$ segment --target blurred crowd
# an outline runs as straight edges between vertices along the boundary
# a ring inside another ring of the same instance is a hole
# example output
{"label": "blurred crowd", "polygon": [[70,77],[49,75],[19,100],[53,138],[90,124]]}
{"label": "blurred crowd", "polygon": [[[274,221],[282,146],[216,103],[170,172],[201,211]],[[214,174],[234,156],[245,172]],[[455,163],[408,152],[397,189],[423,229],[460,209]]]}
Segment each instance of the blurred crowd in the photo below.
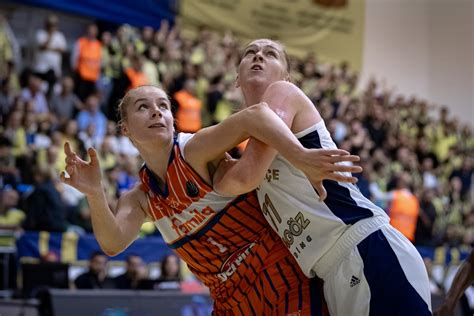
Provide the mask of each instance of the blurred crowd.
{"label": "blurred crowd", "polygon": [[[234,83],[242,45],[230,32],[221,34],[202,27],[193,38],[183,37],[179,24],[170,25],[164,20],[158,30],[148,27],[139,29],[126,25],[119,26],[114,32],[102,31],[94,24],[89,24],[80,38],[66,40],[57,17],[51,14],[28,44],[35,53],[32,61],[19,56],[17,41],[5,18],[0,18],[0,225],[4,228],[32,230],[91,232],[90,212],[87,202],[81,193],[59,181],[59,175],[65,166],[63,145],[67,140],[75,151],[85,157],[86,149],[92,146],[99,150],[108,202],[113,207],[122,192],[130,188],[138,181],[137,172],[141,162],[137,151],[128,139],[119,133],[116,104],[128,89],[145,84],[157,85],[167,91],[175,108],[178,130],[191,132],[220,121],[239,109],[243,98]],[[415,221],[402,223],[407,230],[406,235],[417,245],[437,246],[447,244],[451,246],[470,245],[474,243],[474,208],[473,204],[474,136],[471,127],[449,114],[449,105],[439,106],[425,100],[397,94],[385,81],[372,80],[363,88],[358,87],[358,74],[348,63],[330,64],[321,62],[316,54],[310,53],[304,58],[290,58],[292,80],[308,95],[322,115],[338,146],[360,156],[364,171],[359,177],[360,191],[389,213],[396,214],[402,209],[409,209]],[[142,227],[143,234],[157,234],[151,222]]]}
{"label": "blurred crowd", "polygon": [[128,289],[155,290],[180,290],[182,278],[179,258],[175,255],[168,255],[164,257],[160,265],[159,272],[159,277],[156,278],[150,277],[150,272],[142,259],[138,254],[127,255],[124,271],[120,274],[110,278],[107,265],[108,263],[108,257],[104,254],[100,252],[95,252],[91,254],[87,271],[77,276],[72,287],[79,289],[119,289],[124,290]]}

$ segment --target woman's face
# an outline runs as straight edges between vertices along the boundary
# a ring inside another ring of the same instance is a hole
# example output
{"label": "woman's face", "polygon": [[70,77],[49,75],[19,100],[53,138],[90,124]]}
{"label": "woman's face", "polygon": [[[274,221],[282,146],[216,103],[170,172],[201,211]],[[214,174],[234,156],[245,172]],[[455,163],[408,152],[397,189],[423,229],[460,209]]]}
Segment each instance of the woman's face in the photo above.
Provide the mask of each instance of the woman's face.
{"label": "woman's face", "polygon": [[287,68],[284,52],[282,46],[279,44],[270,40],[264,39],[259,39],[249,44],[244,51],[244,54],[240,62],[238,69],[238,77],[237,81],[238,85],[252,84],[257,82],[270,84],[271,83],[279,80],[283,80],[288,77]]}
{"label": "woman's face", "polygon": [[163,273],[165,276],[172,277],[178,277],[179,275],[179,261],[177,257],[175,256],[170,256],[166,258],[166,261],[163,268],[164,269]]}
{"label": "woman's face", "polygon": [[166,94],[161,89],[150,86],[144,86],[136,89],[130,92],[129,100],[126,105],[126,117],[123,123],[122,131],[127,136],[137,145],[159,141],[164,144],[168,143],[172,140],[174,132],[174,119],[171,110],[171,104]]}

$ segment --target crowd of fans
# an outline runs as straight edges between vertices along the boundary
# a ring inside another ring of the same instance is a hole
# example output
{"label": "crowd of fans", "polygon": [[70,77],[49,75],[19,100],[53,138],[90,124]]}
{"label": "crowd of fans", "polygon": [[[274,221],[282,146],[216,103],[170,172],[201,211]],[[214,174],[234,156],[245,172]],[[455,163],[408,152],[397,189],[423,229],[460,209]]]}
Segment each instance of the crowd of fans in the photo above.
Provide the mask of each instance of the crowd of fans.
{"label": "crowd of fans", "polygon": [[136,254],[129,255],[126,259],[125,271],[121,274],[114,277],[110,277],[107,269],[108,257],[100,252],[95,252],[91,254],[88,270],[77,277],[74,281],[74,287],[77,289],[119,289],[124,290],[128,289],[155,290],[180,290],[180,283],[182,280],[179,258],[174,255],[168,255],[163,258],[160,268],[160,276],[157,278],[150,278],[150,274],[145,264],[140,256]]}
{"label": "crowd of fans", "polygon": [[[4,17],[0,22],[0,226],[34,230],[91,232],[90,211],[83,194],[59,181],[60,172],[65,168],[63,145],[67,140],[74,150],[84,156],[88,147],[93,146],[99,150],[108,200],[112,208],[122,192],[130,188],[138,181],[137,172],[141,162],[137,151],[126,137],[120,135],[116,105],[127,89],[144,84],[158,85],[168,92],[175,105],[178,129],[191,132],[220,121],[239,108],[241,96],[234,83],[242,45],[231,33],[219,34],[203,27],[194,39],[182,37],[179,25],[170,26],[165,20],[157,31],[148,26],[140,30],[126,25],[119,26],[116,32],[100,31],[96,24],[90,24],[83,35],[69,48],[56,16],[49,16],[30,44],[35,53],[33,60],[18,59],[15,49],[15,36]],[[358,74],[347,63],[329,64],[320,62],[315,54],[311,53],[304,59],[290,58],[291,78],[311,99],[320,112],[338,146],[360,156],[364,171],[359,177],[359,186],[362,192],[386,210],[395,214],[398,193],[409,194],[417,219],[413,231],[408,233],[416,245],[438,246],[447,244],[451,246],[470,245],[474,243],[474,214],[472,181],[474,165],[474,138],[472,129],[449,114],[448,106],[434,106],[428,101],[396,94],[383,82],[373,80],[358,90]],[[143,234],[157,234],[150,222],[143,226]]]}

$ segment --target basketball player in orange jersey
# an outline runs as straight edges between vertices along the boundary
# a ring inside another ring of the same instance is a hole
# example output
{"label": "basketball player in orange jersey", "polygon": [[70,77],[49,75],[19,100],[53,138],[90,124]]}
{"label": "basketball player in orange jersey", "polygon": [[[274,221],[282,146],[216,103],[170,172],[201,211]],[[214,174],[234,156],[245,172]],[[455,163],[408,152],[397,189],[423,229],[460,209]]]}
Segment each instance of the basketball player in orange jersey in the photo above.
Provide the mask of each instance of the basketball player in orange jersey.
{"label": "basketball player in orange jersey", "polygon": [[94,233],[102,249],[109,255],[116,255],[134,241],[144,220],[148,217],[154,221],[166,242],[187,264],[190,269],[209,289],[214,302],[214,315],[308,315],[312,312],[322,313],[322,301],[316,285],[304,276],[280,239],[270,228],[260,211],[255,193],[238,196],[222,196],[213,191],[208,165],[212,161],[221,159],[225,152],[251,135],[276,148],[292,162],[308,172],[308,176],[317,181],[323,178],[330,178],[342,181],[355,181],[352,177],[341,176],[332,171],[357,171],[353,167],[335,166],[334,162],[358,159],[341,150],[308,150],[304,149],[283,122],[264,104],[258,104],[234,115],[218,125],[201,130],[195,134],[175,133],[170,105],[167,95],[160,88],[144,86],[129,91],[119,106],[122,119],[122,132],[130,138],[139,151],[145,162],[140,171],[141,183],[120,197],[117,208],[113,211],[108,207],[102,186],[99,162],[96,151],[89,148],[90,163],[83,161],[65,144],[67,178],[64,172],[61,177],[64,182],[73,186],[85,194],[90,205]]}

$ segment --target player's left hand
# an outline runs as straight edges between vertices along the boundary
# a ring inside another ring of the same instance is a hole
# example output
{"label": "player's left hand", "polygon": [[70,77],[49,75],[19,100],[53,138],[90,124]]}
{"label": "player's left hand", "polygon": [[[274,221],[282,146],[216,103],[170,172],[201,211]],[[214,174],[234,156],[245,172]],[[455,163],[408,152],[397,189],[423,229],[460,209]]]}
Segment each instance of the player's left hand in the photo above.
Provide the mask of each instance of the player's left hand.
{"label": "player's left hand", "polygon": [[360,157],[356,155],[352,155],[347,151],[339,149],[305,149],[304,154],[299,157],[298,161],[292,162],[296,167],[303,171],[316,190],[319,196],[321,201],[327,197],[327,193],[323,185],[323,180],[332,180],[340,182],[355,183],[357,182],[357,178],[350,175],[341,174],[344,172],[353,173],[358,173],[362,172],[362,167],[354,165],[340,164],[342,162],[356,162],[360,160]]}

